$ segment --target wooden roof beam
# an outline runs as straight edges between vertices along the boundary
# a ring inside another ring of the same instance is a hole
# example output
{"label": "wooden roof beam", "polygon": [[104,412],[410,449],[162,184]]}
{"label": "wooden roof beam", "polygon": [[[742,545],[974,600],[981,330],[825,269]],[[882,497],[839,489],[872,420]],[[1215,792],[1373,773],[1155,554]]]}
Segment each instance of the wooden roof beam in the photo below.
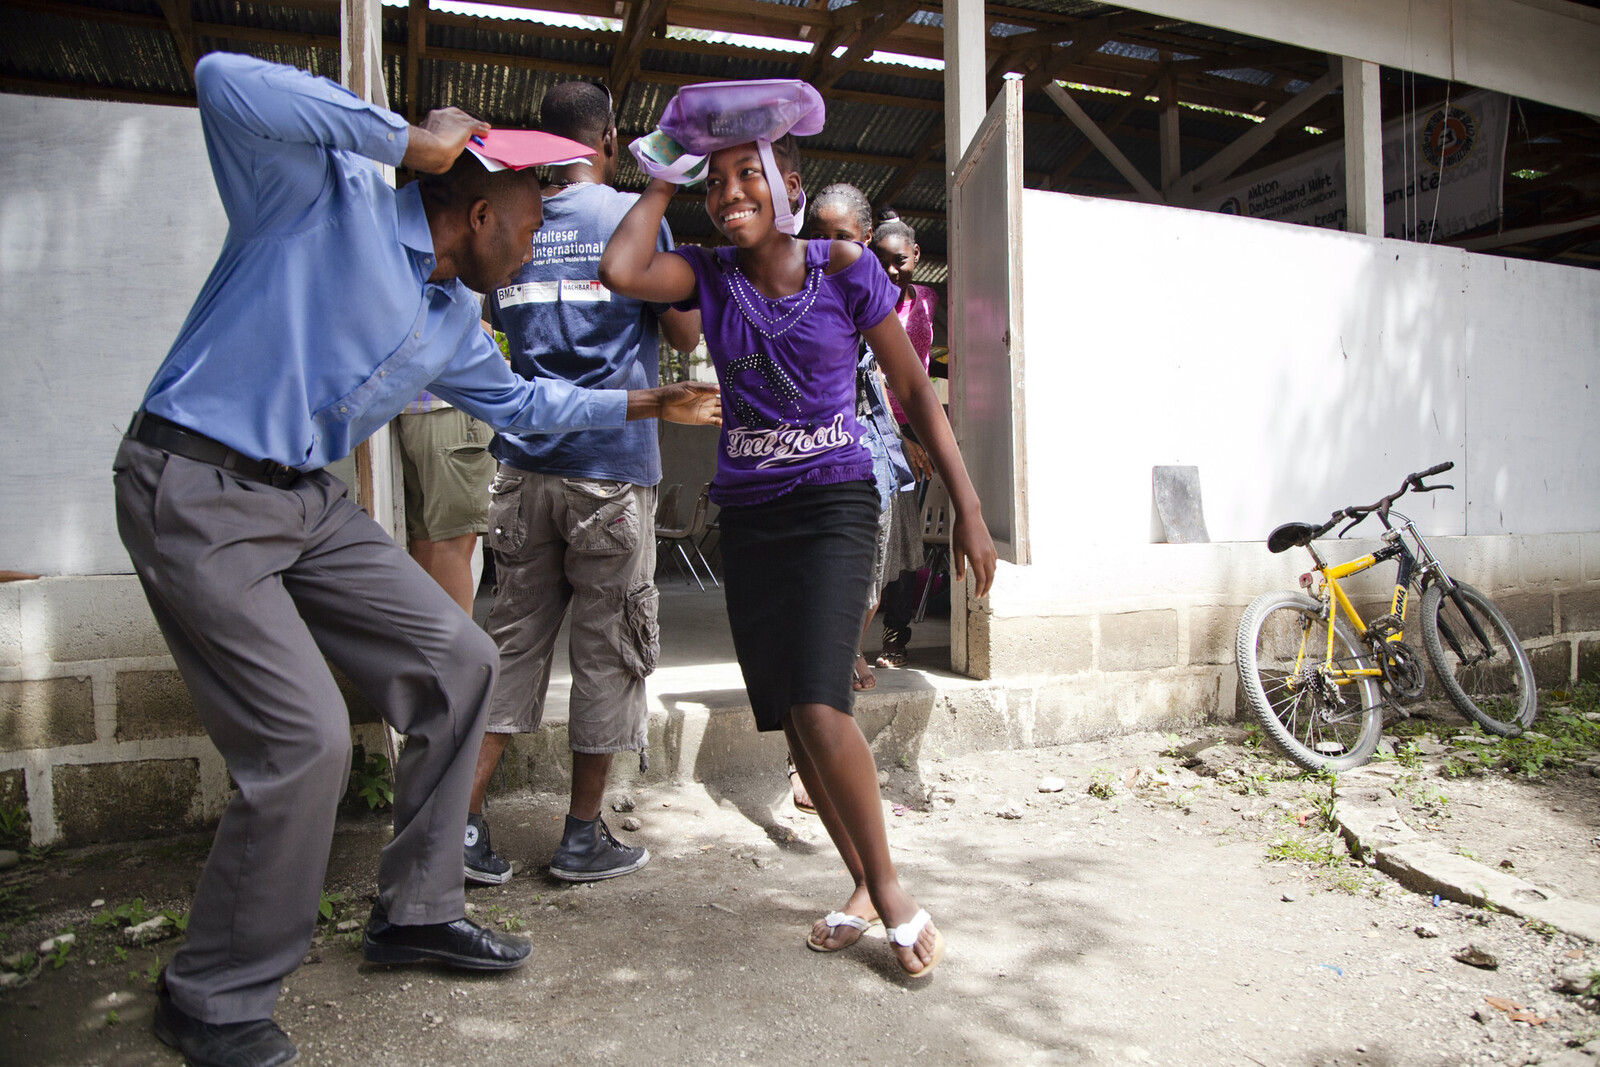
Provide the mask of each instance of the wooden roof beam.
{"label": "wooden roof beam", "polygon": [[1165,203],[1165,198],[1143,175],[1065,90],[1053,81],[1045,84],[1045,92],[1130,184],[1144,201],[1160,204]]}
{"label": "wooden roof beam", "polygon": [[871,56],[880,42],[897,29],[921,6],[921,0],[892,0],[872,22],[864,24],[844,55],[837,58],[830,56],[822,60],[821,68],[812,83],[820,91],[826,93],[840,77],[853,67]]}
{"label": "wooden roof beam", "polygon": [[198,56],[194,25],[189,0],[157,0],[169,29],[180,60],[188,75],[189,84],[193,87],[193,75]]}
{"label": "wooden roof beam", "polygon": [[420,72],[420,58],[426,54],[426,25],[428,13],[428,0],[409,0],[407,11],[407,26],[404,83],[403,89],[404,113],[411,122],[416,123],[421,115]]}
{"label": "wooden roof beam", "polygon": [[1331,63],[1329,72],[1289,102],[1279,107],[1263,121],[1206,162],[1180,179],[1180,187],[1198,192],[1223,181],[1270,142],[1288,124],[1318,103],[1342,82],[1342,69]]}
{"label": "wooden roof beam", "polygon": [[889,204],[909,186],[923,167],[927,165],[934,152],[943,145],[945,130],[944,114],[941,110],[910,159],[904,162],[879,195],[877,207],[881,208]]}
{"label": "wooden roof beam", "polygon": [[1157,17],[1139,12],[1126,12],[1115,15],[1105,16],[1082,23],[1082,33],[1074,38],[1072,43],[1056,52],[1024,79],[1023,93],[1040,91],[1046,83],[1053,81],[1060,72],[1096,51],[1119,34],[1131,29],[1150,25],[1160,21]]}
{"label": "wooden roof beam", "polygon": [[665,22],[669,0],[631,0],[618,43],[615,46],[607,84],[614,100],[622,98],[631,82],[637,75],[641,58],[650,37]]}
{"label": "wooden roof beam", "polygon": [[[1107,119],[1102,128],[1108,136],[1119,128],[1134,112],[1147,94],[1155,90],[1162,80],[1162,75],[1156,75],[1121,104]],[[1050,176],[1047,188],[1058,189],[1062,183],[1069,179],[1073,171],[1096,151],[1094,143],[1086,138],[1084,143],[1072,152],[1064,163]]]}

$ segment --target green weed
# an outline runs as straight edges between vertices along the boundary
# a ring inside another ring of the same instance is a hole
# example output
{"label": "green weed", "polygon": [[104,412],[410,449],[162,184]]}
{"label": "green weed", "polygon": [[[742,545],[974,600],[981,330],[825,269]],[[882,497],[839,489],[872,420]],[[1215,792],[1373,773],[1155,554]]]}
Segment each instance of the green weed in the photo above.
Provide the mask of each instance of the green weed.
{"label": "green weed", "polygon": [[1351,895],[1358,895],[1372,887],[1370,878],[1361,871],[1350,867],[1339,867],[1327,872],[1326,879],[1333,888]]}
{"label": "green weed", "polygon": [[1330,867],[1340,863],[1343,858],[1335,854],[1330,841],[1324,838],[1310,838],[1289,836],[1277,839],[1267,847],[1266,853],[1268,860],[1299,862],[1314,866]]}
{"label": "green weed", "polygon": [[97,928],[111,926],[119,929],[125,927],[138,925],[151,917],[142,898],[135,898],[110,909],[101,911],[91,921],[91,925]]}
{"label": "green weed", "polygon": [[339,905],[345,901],[345,893],[329,893],[325,891],[320,895],[318,909],[318,922],[328,922],[334,919]]}
{"label": "green weed", "polygon": [[34,914],[38,908],[24,895],[21,886],[11,885],[0,888],[0,923],[7,924],[25,919]]}
{"label": "green weed", "polygon": [[1091,770],[1090,781],[1086,791],[1091,795],[1103,799],[1112,799],[1116,794],[1116,774],[1111,768],[1103,766],[1096,766]]}
{"label": "green weed", "polygon": [[0,843],[17,844],[25,842],[29,837],[30,817],[24,804],[18,803],[0,803]]}
{"label": "green weed", "polygon": [[375,811],[390,807],[393,802],[393,788],[389,761],[385,755],[367,754],[359,763],[353,763],[352,774],[358,795],[368,803],[369,809]]}
{"label": "green weed", "polygon": [[[1443,771],[1447,777],[1474,772],[1468,764],[1475,761],[1479,767],[1499,770],[1530,779],[1538,779],[1560,771],[1600,749],[1600,724],[1586,719],[1584,713],[1600,702],[1600,686],[1584,681],[1568,692],[1555,691],[1547,695],[1547,707],[1532,728],[1515,737],[1498,738],[1489,736],[1476,727],[1455,742],[1456,752],[1446,760]],[[1570,699],[1565,705],[1553,702],[1564,696]]]}
{"label": "green weed", "polygon": [[74,947],[74,942],[64,941],[57,943],[46,957],[53,969],[59,969],[66,964],[67,959]]}

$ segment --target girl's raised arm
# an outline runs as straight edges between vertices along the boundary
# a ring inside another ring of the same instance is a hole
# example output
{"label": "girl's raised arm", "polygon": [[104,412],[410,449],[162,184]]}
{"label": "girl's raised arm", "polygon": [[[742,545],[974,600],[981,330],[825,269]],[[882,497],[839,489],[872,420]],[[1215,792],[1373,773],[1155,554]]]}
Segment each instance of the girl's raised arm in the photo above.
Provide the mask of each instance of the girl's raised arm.
{"label": "girl's raised arm", "polygon": [[693,269],[681,256],[657,251],[656,246],[661,222],[676,186],[660,179],[654,179],[616,228],[602,255],[599,267],[600,280],[607,288],[631,298],[654,303],[674,303],[688,299],[696,293],[696,281]]}
{"label": "girl's raised arm", "polygon": [[890,387],[938,472],[942,475],[956,514],[951,543],[952,566],[958,581],[964,576],[965,564],[972,564],[977,596],[987,595],[996,569],[997,554],[981,513],[980,503],[968,475],[948,421],[926,373],[897,315],[892,310],[883,320],[863,333],[886,375]]}

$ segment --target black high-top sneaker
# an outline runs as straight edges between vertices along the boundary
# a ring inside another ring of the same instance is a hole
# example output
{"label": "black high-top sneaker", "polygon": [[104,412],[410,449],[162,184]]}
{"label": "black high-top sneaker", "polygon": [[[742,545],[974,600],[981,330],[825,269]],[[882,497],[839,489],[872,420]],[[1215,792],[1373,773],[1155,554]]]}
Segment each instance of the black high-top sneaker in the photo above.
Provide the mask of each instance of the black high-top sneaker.
{"label": "black high-top sneaker", "polygon": [[493,885],[506,883],[512,876],[512,869],[509,863],[494,853],[490,845],[489,831],[481,814],[469,814],[464,839],[464,864],[466,881],[478,884]]}
{"label": "black high-top sneaker", "polygon": [[555,878],[575,882],[596,881],[625,875],[638,870],[648,863],[650,857],[647,849],[624,845],[613,837],[603,819],[579,820],[568,814],[563,837],[548,869]]}

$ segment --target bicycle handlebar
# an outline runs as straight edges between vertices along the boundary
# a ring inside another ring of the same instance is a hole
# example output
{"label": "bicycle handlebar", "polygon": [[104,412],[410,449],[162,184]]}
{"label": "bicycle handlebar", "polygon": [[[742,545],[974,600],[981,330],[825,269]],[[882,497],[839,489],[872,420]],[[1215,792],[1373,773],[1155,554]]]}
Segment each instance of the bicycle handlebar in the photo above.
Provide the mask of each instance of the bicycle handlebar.
{"label": "bicycle handlebar", "polygon": [[1454,462],[1447,462],[1407,475],[1397,490],[1366,506],[1349,506],[1334,511],[1328,521],[1316,530],[1312,539],[1318,538],[1346,519],[1353,520],[1337,535],[1342,537],[1361,522],[1370,514],[1376,512],[1386,526],[1391,505],[1408,491],[1429,492],[1444,489],[1454,489],[1453,485],[1425,485],[1422,480],[1445,472],[1453,468]]}

